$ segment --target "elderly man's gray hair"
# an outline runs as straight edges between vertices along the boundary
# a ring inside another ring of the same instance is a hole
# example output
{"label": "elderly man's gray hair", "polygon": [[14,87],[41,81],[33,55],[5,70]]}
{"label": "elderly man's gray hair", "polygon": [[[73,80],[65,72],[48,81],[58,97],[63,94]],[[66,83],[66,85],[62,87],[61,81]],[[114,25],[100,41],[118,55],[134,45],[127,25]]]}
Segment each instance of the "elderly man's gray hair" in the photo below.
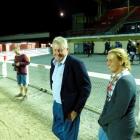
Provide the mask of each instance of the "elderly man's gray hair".
{"label": "elderly man's gray hair", "polygon": [[53,40],[52,44],[57,44],[63,46],[63,48],[68,48],[68,44],[66,39],[64,37],[58,36],[59,37],[55,37]]}

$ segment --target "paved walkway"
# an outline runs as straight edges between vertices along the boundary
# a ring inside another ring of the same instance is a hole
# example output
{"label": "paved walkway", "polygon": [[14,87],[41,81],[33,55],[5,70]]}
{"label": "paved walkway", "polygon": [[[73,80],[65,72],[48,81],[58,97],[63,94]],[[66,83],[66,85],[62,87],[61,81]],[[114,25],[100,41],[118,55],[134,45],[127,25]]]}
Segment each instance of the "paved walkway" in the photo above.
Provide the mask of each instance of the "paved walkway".
{"label": "paved walkway", "polygon": [[0,79],[0,112],[1,110],[0,117],[0,140],[56,140],[55,136],[52,134],[51,129],[52,117],[51,108],[51,104],[52,100],[50,95],[47,95],[41,92],[36,89],[30,87],[29,90],[29,94],[27,99],[23,101],[17,100],[13,97],[18,93],[17,85],[15,81],[10,80],[6,78],[2,79]]}
{"label": "paved walkway", "polygon": [[[28,96],[26,100],[23,101],[17,100],[13,97],[17,94],[18,91],[16,81],[11,80],[7,78],[0,78],[0,104],[1,108],[0,119],[0,140],[53,140],[57,140],[57,138],[53,135],[51,131],[52,119],[52,96],[46,93],[42,92],[37,89],[30,87],[29,88]],[[79,140],[97,140],[97,135],[99,127],[99,126],[97,122],[99,116],[95,113],[88,111],[84,109],[81,116],[81,123],[80,127]],[[140,136],[135,136],[134,140],[139,140]]]}
{"label": "paved walkway", "polygon": [[[51,131],[52,119],[52,96],[46,93],[42,92],[37,89],[30,87],[29,88],[29,92],[27,99],[23,101],[17,100],[13,97],[17,94],[18,91],[16,81],[11,80],[7,78],[1,78],[0,81],[0,98],[1,102],[0,103],[1,107],[0,120],[1,125],[0,126],[0,130],[2,130],[0,133],[0,139],[5,140],[36,140],[57,140],[57,138],[53,135]],[[86,110],[83,110],[81,119],[81,123],[79,136],[79,140],[97,140],[97,135],[99,126],[97,122],[97,120],[99,116],[98,115]]]}
{"label": "paved walkway", "polygon": [[[52,119],[52,96],[41,91],[35,88],[29,87],[29,92],[28,97],[26,100],[22,101],[17,100],[13,97],[17,94],[18,91],[16,81],[11,80],[6,78],[0,78],[0,97],[1,103],[0,101],[1,108],[0,106],[1,111],[0,116],[0,140],[53,140],[57,140],[57,138],[53,135],[51,131]],[[98,123],[97,122],[99,116],[95,113],[88,111],[84,109],[81,116],[81,123],[79,136],[79,140],[97,140],[97,135],[99,127]],[[25,54],[37,55],[39,54],[30,51]],[[134,140],[139,140],[140,136],[135,136]],[[95,66],[91,60],[92,64],[93,65],[89,64],[91,69],[91,66]],[[136,70],[137,73],[133,73],[138,75],[138,70]],[[43,51],[38,55],[45,53]],[[47,59],[45,59],[45,61],[50,61]],[[10,53],[11,58],[10,59],[13,57]],[[94,58],[95,60],[98,56]],[[83,58],[84,60],[87,58]],[[96,63],[96,67],[98,66]],[[103,67],[103,63],[101,66]],[[101,69],[99,70],[103,70],[103,68]],[[135,67],[138,65],[134,66]]]}

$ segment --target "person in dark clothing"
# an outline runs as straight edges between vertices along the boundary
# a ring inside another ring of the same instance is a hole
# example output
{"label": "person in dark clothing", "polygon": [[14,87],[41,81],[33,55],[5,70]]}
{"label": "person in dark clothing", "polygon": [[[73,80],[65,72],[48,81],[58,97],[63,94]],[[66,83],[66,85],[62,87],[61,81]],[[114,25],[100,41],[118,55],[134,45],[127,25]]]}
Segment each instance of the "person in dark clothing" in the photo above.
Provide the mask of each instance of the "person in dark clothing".
{"label": "person in dark clothing", "polygon": [[140,63],[140,41],[137,41],[136,47],[139,59],[139,65]]}
{"label": "person in dark clothing", "polygon": [[92,40],[91,45],[91,54],[94,54],[94,48],[95,44]]}
{"label": "person in dark clothing", "polygon": [[128,40],[127,47],[127,52],[130,56],[130,49],[132,45],[132,41],[130,40]]}
{"label": "person in dark clothing", "polygon": [[115,44],[115,48],[122,48],[122,43],[118,41],[116,41]]}
{"label": "person in dark clothing", "polygon": [[91,54],[91,43],[89,42],[87,42],[87,50],[88,58]]}
{"label": "person in dark clothing", "polygon": [[19,86],[20,90],[20,93],[15,96],[18,98],[23,99],[27,96],[28,82],[27,76],[28,72],[27,65],[29,65],[30,61],[28,57],[24,54],[20,54],[20,46],[16,46],[14,49],[15,55],[16,53],[14,60],[14,65],[13,63],[14,69],[17,73],[17,82]]}
{"label": "person in dark clothing", "polygon": [[129,51],[130,55],[129,53],[131,64],[133,64],[134,58],[136,55],[136,48],[135,43],[132,43],[131,47],[129,49],[130,53]]}
{"label": "person in dark clothing", "polygon": [[105,47],[104,54],[108,54],[108,52],[111,48],[110,43],[110,41],[106,41],[105,43]]}
{"label": "person in dark clothing", "polygon": [[83,44],[83,54],[87,54],[87,46],[85,41]]}
{"label": "person in dark clothing", "polygon": [[61,37],[55,37],[52,43],[53,53],[54,57],[51,62],[50,77],[50,84],[52,89],[53,97],[53,123],[52,130],[55,135],[61,140],[77,140],[80,122],[80,115],[83,108],[89,96],[91,89],[91,83],[87,71],[83,62],[76,58],[68,54],[68,46],[67,41],[65,38]]}
{"label": "person in dark clothing", "polygon": [[113,49],[108,52],[107,61],[107,65],[109,69],[110,69],[112,74],[111,79],[107,87],[107,92],[105,104],[103,108],[103,110],[99,118],[98,122],[103,129],[106,134],[108,138],[108,140],[132,140],[132,136],[135,129],[136,124],[135,121],[134,111],[136,99],[136,85],[135,80],[131,73],[130,72],[130,62],[127,54],[124,49],[118,48],[114,49]]}

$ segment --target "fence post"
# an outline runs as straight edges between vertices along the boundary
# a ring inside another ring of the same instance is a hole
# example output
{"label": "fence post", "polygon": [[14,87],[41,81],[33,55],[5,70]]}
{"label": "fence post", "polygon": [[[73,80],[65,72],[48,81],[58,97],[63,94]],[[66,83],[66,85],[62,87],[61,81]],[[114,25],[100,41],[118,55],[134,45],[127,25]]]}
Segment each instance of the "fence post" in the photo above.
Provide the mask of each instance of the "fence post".
{"label": "fence post", "polygon": [[3,57],[2,70],[2,77],[7,77],[7,65],[6,60],[7,62],[7,56],[5,54]]}

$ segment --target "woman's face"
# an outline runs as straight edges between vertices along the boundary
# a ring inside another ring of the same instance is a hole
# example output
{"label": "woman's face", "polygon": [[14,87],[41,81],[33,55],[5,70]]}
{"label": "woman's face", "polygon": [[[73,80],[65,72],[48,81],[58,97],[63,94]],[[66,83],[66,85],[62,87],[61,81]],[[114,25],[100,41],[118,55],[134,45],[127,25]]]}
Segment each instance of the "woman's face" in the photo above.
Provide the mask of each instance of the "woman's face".
{"label": "woman's face", "polygon": [[109,55],[108,53],[107,60],[107,65],[109,69],[112,73],[119,73],[122,69],[122,61],[120,61],[114,53],[110,53]]}

